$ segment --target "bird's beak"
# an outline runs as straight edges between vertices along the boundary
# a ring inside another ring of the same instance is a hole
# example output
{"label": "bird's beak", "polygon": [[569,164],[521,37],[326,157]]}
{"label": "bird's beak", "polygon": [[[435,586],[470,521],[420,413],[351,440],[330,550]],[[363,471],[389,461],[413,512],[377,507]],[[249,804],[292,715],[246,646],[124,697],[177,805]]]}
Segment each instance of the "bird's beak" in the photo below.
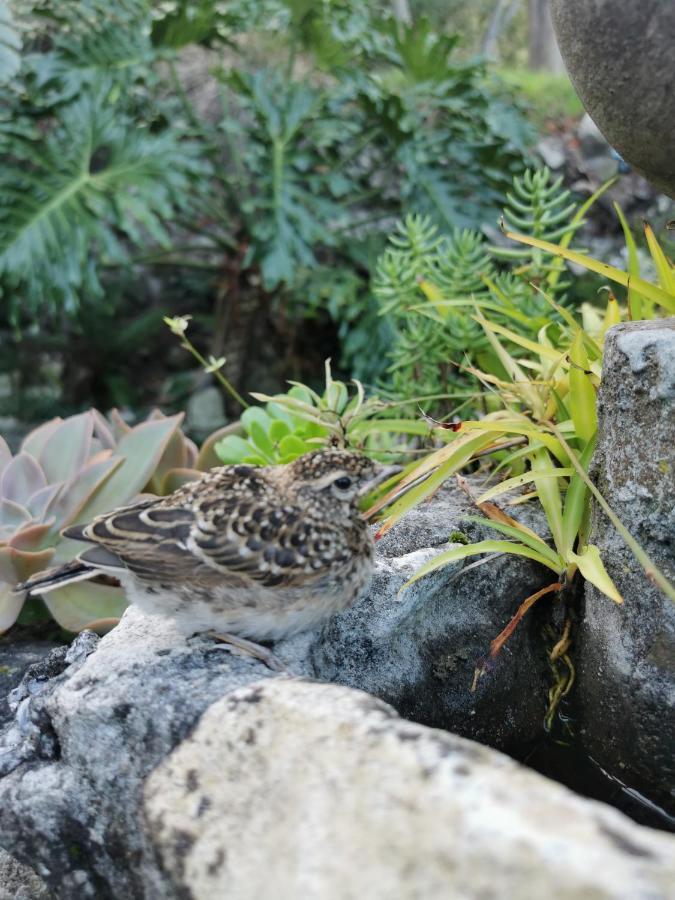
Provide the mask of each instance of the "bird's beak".
{"label": "bird's beak", "polygon": [[358,494],[359,499],[365,497],[378,486],[402,471],[402,467],[397,465],[391,465],[389,466],[381,466],[375,476],[363,485]]}

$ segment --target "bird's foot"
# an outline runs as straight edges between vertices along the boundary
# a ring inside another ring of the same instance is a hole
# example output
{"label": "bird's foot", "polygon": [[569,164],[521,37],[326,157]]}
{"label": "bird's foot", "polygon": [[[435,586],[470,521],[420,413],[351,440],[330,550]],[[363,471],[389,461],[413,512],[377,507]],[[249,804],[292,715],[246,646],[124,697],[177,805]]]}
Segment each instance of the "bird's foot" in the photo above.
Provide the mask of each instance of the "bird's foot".
{"label": "bird's foot", "polygon": [[209,635],[223,644],[218,649],[226,650],[236,655],[252,657],[261,661],[272,671],[286,673],[289,671],[282,661],[277,658],[268,648],[244,638],[226,633],[211,631]]}

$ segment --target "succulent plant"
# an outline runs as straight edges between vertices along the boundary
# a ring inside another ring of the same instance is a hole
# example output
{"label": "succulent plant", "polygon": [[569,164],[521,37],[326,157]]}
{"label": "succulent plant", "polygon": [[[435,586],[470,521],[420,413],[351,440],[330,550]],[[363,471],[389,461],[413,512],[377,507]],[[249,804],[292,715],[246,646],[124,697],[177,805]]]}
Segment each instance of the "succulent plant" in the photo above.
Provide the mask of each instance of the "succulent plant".
{"label": "succulent plant", "polygon": [[305,385],[294,382],[287,393],[271,396],[252,392],[253,397],[266,405],[246,408],[239,420],[243,433],[227,435],[213,446],[220,461],[227,464],[242,463],[261,465],[286,463],[327,443],[356,449],[383,450],[390,452],[394,446],[391,439],[399,440],[401,434],[427,436],[429,429],[425,423],[417,420],[383,418],[390,406],[375,397],[366,399],[362,385],[355,379],[355,393],[351,394],[346,384],[331,377],[330,360],[326,360],[326,388],[321,396]]}
{"label": "succulent plant", "polygon": [[[164,493],[200,474],[194,467],[198,464],[196,447],[180,433],[181,415],[166,417],[158,412],[132,428],[115,412],[110,422],[94,409],[65,419],[56,418],[35,429],[24,440],[17,455],[13,457],[5,441],[0,437],[0,633],[8,630],[21,612],[25,597],[13,593],[14,585],[42,569],[72,560],[82,548],[78,542],[62,538],[61,530],[70,525],[84,522],[101,513],[131,501],[142,492]],[[126,604],[120,587],[89,582],[67,585],[44,596],[44,602],[59,625],[74,632],[94,623],[104,628],[106,621],[118,619]]]}

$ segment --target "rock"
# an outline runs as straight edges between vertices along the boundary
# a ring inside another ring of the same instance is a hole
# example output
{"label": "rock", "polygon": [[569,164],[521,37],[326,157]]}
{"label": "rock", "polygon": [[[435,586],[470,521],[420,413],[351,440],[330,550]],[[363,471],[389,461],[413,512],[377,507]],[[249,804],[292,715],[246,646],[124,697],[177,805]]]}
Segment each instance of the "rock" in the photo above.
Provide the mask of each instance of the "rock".
{"label": "rock", "polygon": [[580,149],[584,157],[588,158],[596,156],[609,155],[610,150],[610,146],[589,114],[586,112],[579,122],[576,130],[576,134],[579,144]]}
{"label": "rock", "polygon": [[[146,617],[133,608],[126,613],[120,626],[96,643],[96,652],[91,652],[95,636],[80,635],[69,649],[69,667],[46,683],[40,674],[37,687],[30,673],[13,697],[21,714],[0,739],[0,760],[5,760],[4,778],[0,779],[0,844],[20,860],[31,863],[61,898],[145,898],[148,873],[154,871],[139,829],[138,812],[139,792],[144,778],[190,731],[206,708],[215,700],[242,684],[265,677],[269,671],[252,660],[235,658],[202,637],[186,643],[169,622]],[[59,673],[63,660],[55,650],[47,664]]]}
{"label": "rock", "polygon": [[536,145],[536,149],[546,166],[553,170],[561,169],[566,164],[566,155],[563,140],[559,137],[552,134],[541,139]]}
{"label": "rock", "polygon": [[47,886],[32,869],[20,863],[0,848],[0,900],[52,900],[53,895]]}
{"label": "rock", "polygon": [[0,636],[0,728],[14,716],[6,700],[10,692],[19,684],[28,666],[44,659],[50,651],[64,642],[59,639],[58,626],[45,625],[31,628],[26,626],[14,626],[11,632]]}
{"label": "rock", "polygon": [[[578,695],[581,706],[581,737],[592,758],[629,787],[647,791],[649,798],[675,811],[671,789],[675,779],[672,737],[675,732],[675,688],[673,677],[675,654],[675,605],[649,579],[604,514],[598,508],[594,512],[591,540],[599,547],[608,570],[626,601],[616,606],[587,584],[584,619],[580,630]],[[675,318],[622,324],[607,331],[599,407],[599,439],[592,470],[601,493],[624,524],[670,581],[675,582]]]}
{"label": "rock", "polygon": [[362,693],[340,687],[281,679],[244,687],[211,705],[187,740],[148,778],[143,795],[147,832],[167,881],[164,896],[209,900],[215,896],[252,900],[272,894],[281,900],[309,897],[324,900],[451,898],[470,900],[504,897],[560,900],[667,900],[675,878],[675,838],[639,827],[615,811],[577,796],[493,751],[458,737],[400,720],[389,707]]}
{"label": "rock", "polygon": [[222,390],[213,385],[202,388],[192,395],[187,403],[186,422],[186,429],[200,440],[212,433],[226,423],[225,408]]}
{"label": "rock", "polygon": [[[429,725],[446,728],[512,753],[541,735],[549,673],[540,631],[550,615],[551,606],[534,607],[506,645],[494,667],[478,683],[475,693],[471,692],[475,669],[484,659],[491,642],[507,624],[522,600],[552,580],[547,572],[523,560],[501,555],[465,572],[465,562],[436,571],[399,594],[403,585],[427,559],[449,546],[448,537],[457,537],[466,543],[495,534],[466,520],[476,510],[454,485],[448,485],[431,502],[418,507],[378,543],[378,562],[369,598],[332,619],[311,649],[314,674],[321,679],[363,689],[393,705],[402,716]],[[546,535],[541,518],[521,507],[519,513],[531,527]]]}
{"label": "rock", "polygon": [[593,184],[601,184],[617,174],[618,164],[616,157],[612,155],[612,149],[590,116],[586,113],[580,121],[576,131],[580,152],[579,169],[589,180]]}
{"label": "rock", "polygon": [[644,0],[640,4],[629,0],[551,0],[551,13],[558,43],[573,84],[585,107],[608,141],[624,159],[670,196],[675,198],[675,93],[672,89],[673,66],[672,61],[675,42],[675,4],[661,0]]}
{"label": "rock", "polygon": [[[99,898],[161,900],[188,896],[183,881],[190,869],[191,839],[162,824],[161,790],[148,793],[148,831],[141,826],[141,799],[147,777],[190,736],[212,704],[217,718],[239,688],[255,699],[273,674],[257,661],[233,656],[204,636],[186,639],[168,622],[128,609],[118,627],[101,639],[90,633],[82,633],[69,648],[56,648],[42,663],[32,666],[9,699],[14,718],[0,733],[0,844],[19,861],[30,864],[61,900]],[[371,692],[394,703],[401,714],[428,724],[442,724],[502,747],[521,746],[540,734],[549,679],[541,629],[556,613],[547,602],[529,612],[505,648],[493,670],[470,692],[474,667],[525,596],[551,577],[520,559],[502,556],[472,568],[462,564],[438,570],[399,595],[399,588],[420,564],[455,541],[478,540],[489,532],[467,519],[471,502],[452,484],[414,511],[378,543],[378,565],[371,595],[315,633],[305,633],[274,648],[295,675],[327,679]],[[543,833],[543,817],[533,808],[503,812],[500,797],[539,796],[527,779],[518,790],[502,789],[486,774],[489,759],[498,761],[497,771],[521,772],[502,757],[477,748],[459,753],[484,760],[465,802],[478,803],[488,821],[499,814],[526,848],[513,877],[525,879],[525,856],[535,859],[527,875],[535,887],[543,883],[536,867],[552,865],[519,829],[530,814],[539,824],[531,833]],[[422,869],[429,868],[430,878],[447,878],[451,867],[481,887],[480,869],[491,874],[491,861],[443,862],[434,848],[454,847],[455,833],[442,831],[428,846],[436,862],[410,868],[426,890]],[[437,825],[425,805],[415,814],[419,784],[406,794],[410,760],[401,762],[399,805],[410,807],[412,817],[400,826],[412,833],[424,819]],[[219,736],[213,746],[220,763],[218,779],[228,784],[238,776],[238,742]],[[317,695],[317,713],[324,698],[344,698],[345,709],[369,704],[384,724],[393,718],[376,699],[366,700],[343,687],[330,686]],[[660,856],[644,857],[615,866],[627,886],[637,889],[648,868],[660,866]],[[322,834],[332,835],[319,806],[308,808],[309,793],[300,795],[294,821],[306,814]],[[566,831],[574,802],[551,813],[561,817],[561,853],[573,850],[576,831]],[[609,826],[619,841],[642,848],[642,841],[620,817]],[[541,533],[542,523],[536,507],[517,507],[518,516]],[[364,769],[365,788],[374,759],[358,754],[346,773]],[[434,738],[428,746],[472,746],[447,735]],[[336,732],[325,740],[341,747],[340,700],[335,707]],[[430,804],[449,772],[420,792]],[[289,732],[280,735],[281,747],[299,723],[289,699]],[[400,832],[388,863],[398,879],[395,861],[404,839]],[[578,825],[581,842],[595,838],[594,826]],[[592,865],[579,862],[579,884],[591,876]],[[374,725],[344,728],[357,740]],[[486,787],[495,792],[490,810],[479,799]],[[279,811],[264,789],[258,806]],[[480,821],[468,818],[464,834],[472,834]],[[594,876],[609,898],[606,874]],[[344,793],[339,771],[329,779]],[[239,830],[256,836],[245,819]],[[357,795],[345,807],[358,812]],[[283,680],[292,698],[295,681]],[[447,819],[461,813],[450,803]],[[311,716],[305,724],[308,735],[314,734]],[[315,748],[297,750],[303,760]],[[264,740],[274,744],[273,725]],[[396,721],[396,730],[416,728]],[[469,837],[457,844],[467,853]],[[458,786],[449,780],[448,799]],[[350,858],[352,843],[345,844],[345,858]],[[603,854],[612,841],[603,835]],[[244,706],[236,693],[233,708]],[[500,864],[507,870],[505,849]],[[257,896],[233,891],[230,896]]]}
{"label": "rock", "polygon": [[[40,865],[40,872],[62,897],[105,897],[113,884],[121,897],[141,896],[153,864],[137,820],[139,788],[147,775],[191,730],[210,704],[245,683],[271,675],[259,662],[232,657],[207,638],[183,639],[168,622],[146,617],[132,607],[117,628],[100,640],[94,635],[81,634],[69,650],[57,648],[41,666],[33,667],[10,699],[16,717],[0,738],[0,842],[19,859]],[[443,568],[398,596],[398,589],[422,562],[448,545],[448,537],[464,540],[482,537],[482,528],[465,520],[471,504],[453,485],[416,510],[380,542],[380,557],[373,592],[356,607],[339,617],[320,633],[307,633],[277,645],[275,651],[294,673],[363,686],[395,702],[406,715],[428,722],[451,725],[507,748],[541,734],[547,684],[540,628],[547,608],[532,611],[509,642],[495,670],[482,680],[475,695],[470,690],[475,665],[518,606],[548,576],[522,560],[501,556],[458,577],[462,567]],[[532,511],[520,507],[518,512],[533,525]]]}

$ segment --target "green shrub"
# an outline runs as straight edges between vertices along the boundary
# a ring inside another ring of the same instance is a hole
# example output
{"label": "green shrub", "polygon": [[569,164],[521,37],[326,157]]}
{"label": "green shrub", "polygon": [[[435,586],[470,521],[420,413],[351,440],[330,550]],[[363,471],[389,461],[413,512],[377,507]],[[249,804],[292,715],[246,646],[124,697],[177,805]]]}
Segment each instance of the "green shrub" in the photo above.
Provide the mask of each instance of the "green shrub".
{"label": "green shrub", "polygon": [[[503,370],[501,377],[476,367],[468,369],[477,390],[488,390],[495,407],[485,415],[463,421],[450,430],[437,425],[433,435],[442,445],[408,468],[399,483],[379,499],[373,513],[387,507],[378,533],[380,537],[414,506],[432,496],[444,482],[481,458],[483,481],[478,497],[465,485],[482,516],[474,519],[498,535],[471,544],[461,541],[418,569],[408,585],[436,568],[478,555],[509,553],[535,560],[551,572],[552,583],[522,601],[508,624],[491,644],[488,656],[494,659],[527,610],[543,596],[558,595],[567,619],[550,657],[558,682],[551,693],[547,721],[549,728],[558,702],[574,681],[574,667],[568,662],[565,674],[553,663],[569,649],[572,623],[567,607],[574,603],[574,581],[577,573],[613,601],[621,604],[622,598],[604,566],[598,548],[589,543],[591,499],[599,504],[654,584],[675,601],[675,589],[620,521],[587,475],[597,437],[597,391],[602,375],[604,336],[609,327],[629,318],[651,318],[675,312],[675,271],[649,226],[645,225],[646,237],[658,278],[657,285],[640,277],[631,233],[625,225],[630,262],[628,271],[617,269],[567,247],[564,239],[556,243],[508,231],[506,236],[554,261],[548,268],[551,277],[557,272],[556,263],[566,260],[586,268],[627,289],[623,305],[610,293],[604,310],[582,308],[581,314],[561,306],[546,291],[545,299],[559,318],[542,326],[534,337],[528,337],[522,322],[498,324],[500,309],[486,303],[475,303],[473,316]],[[504,506],[532,499],[541,504],[551,536],[537,534],[493,502],[500,497]],[[477,667],[476,679],[486,671],[486,666]]]}
{"label": "green shrub", "polygon": [[[425,410],[447,409],[447,396],[458,401],[456,408],[476,412],[483,402],[476,394],[472,368],[478,366],[494,377],[504,377],[504,368],[474,313],[481,309],[497,325],[512,328],[529,339],[536,339],[541,329],[561,319],[545,297],[545,293],[564,306],[569,282],[563,279],[561,264],[537,247],[493,247],[479,231],[456,228],[443,234],[429,218],[409,215],[389,240],[389,246],[378,260],[373,279],[373,291],[380,303],[380,313],[395,331],[387,352],[389,364],[384,382],[388,395],[400,398],[426,396]],[[569,191],[563,189],[561,179],[553,180],[547,168],[516,177],[505,195],[504,225],[541,239],[569,244],[583,221],[583,215],[589,204],[580,205],[572,201]]]}
{"label": "green shrub", "polygon": [[[457,58],[457,38],[435,33],[423,19],[410,28],[391,20],[387,4],[359,4],[346,0],[329,4],[252,0],[223,4],[181,1],[158,5],[139,0],[111,4],[96,0],[67,5],[52,0],[18,0],[13,4],[23,37],[23,49],[8,44],[0,65],[6,84],[0,106],[0,156],[3,161],[3,199],[0,211],[0,284],[4,311],[18,328],[74,311],[83,304],[104,307],[124,269],[146,267],[190,276],[194,296],[215,294],[214,282],[224,285],[224,307],[235,290],[257,295],[261,310],[276,302],[296,317],[327,310],[338,321],[349,359],[371,374],[382,354],[363,350],[386,344],[386,329],[379,330],[367,284],[368,265],[391,221],[408,210],[429,215],[442,228],[474,226],[495,217],[503,190],[523,165],[530,133],[518,110],[506,108],[499,93],[488,85],[482,63]],[[227,48],[226,62],[213,74],[222,106],[215,120],[200,118],[184,92],[178,68],[183,47],[196,43]],[[255,65],[263,47],[268,65]]]}

